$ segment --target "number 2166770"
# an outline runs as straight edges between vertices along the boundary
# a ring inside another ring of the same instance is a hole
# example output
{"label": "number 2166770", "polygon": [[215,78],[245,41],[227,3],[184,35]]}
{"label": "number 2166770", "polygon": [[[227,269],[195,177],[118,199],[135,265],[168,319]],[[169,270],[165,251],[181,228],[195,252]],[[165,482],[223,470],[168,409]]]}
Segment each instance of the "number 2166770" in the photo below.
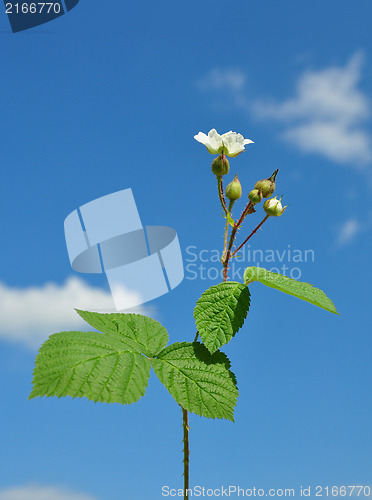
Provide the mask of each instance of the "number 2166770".
{"label": "number 2166770", "polygon": [[44,3],[40,2],[34,3],[12,3],[8,2],[10,3],[6,3],[6,13],[9,14],[42,14],[40,13],[53,14],[51,13],[57,14],[61,12],[61,4],[52,2]]}
{"label": "number 2166770", "polygon": [[367,497],[371,497],[371,487],[367,485],[365,486],[351,485],[353,486],[315,486],[315,496],[346,496]]}

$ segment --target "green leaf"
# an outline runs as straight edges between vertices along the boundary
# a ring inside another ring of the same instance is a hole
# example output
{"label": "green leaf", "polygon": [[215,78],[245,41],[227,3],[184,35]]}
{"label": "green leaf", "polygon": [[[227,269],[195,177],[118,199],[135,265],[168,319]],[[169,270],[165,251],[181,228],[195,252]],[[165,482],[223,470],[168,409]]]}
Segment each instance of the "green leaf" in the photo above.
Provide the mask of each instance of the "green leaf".
{"label": "green leaf", "polygon": [[226,216],[224,214],[224,218],[227,219],[228,223],[233,227],[235,227],[235,222],[232,217],[230,213],[227,213]]}
{"label": "green leaf", "polygon": [[233,421],[233,413],[238,395],[235,376],[230,370],[230,363],[226,355],[219,351],[212,355],[202,344],[195,342],[193,343],[176,343],[167,347],[152,362],[156,374],[179,405],[189,411],[208,418],[223,418]]}
{"label": "green leaf", "polygon": [[150,374],[151,361],[141,353],[141,346],[131,339],[127,339],[121,335],[105,334],[94,332],[61,332],[53,335],[43,344],[36,359],[33,382],[33,389],[29,397],[30,399],[39,396],[54,396],[86,397],[91,400],[110,403],[115,402],[124,404],[136,402],[145,392]]}
{"label": "green leaf", "polygon": [[242,326],[249,310],[250,302],[250,294],[248,288],[243,284],[236,282],[227,281],[211,287],[204,292],[197,302],[194,311],[194,316],[199,334],[204,344],[208,349],[212,353],[231,340],[231,339]]}
{"label": "green leaf", "polygon": [[161,324],[149,317],[137,314],[131,314],[117,313],[107,314],[94,312],[84,311],[76,309],[79,315],[89,324],[101,332],[115,334],[119,334],[131,339],[138,343],[141,347],[141,352],[149,357],[153,357],[165,347],[168,341],[168,335],[167,331]]}
{"label": "green leaf", "polygon": [[269,287],[271,287],[298,298],[307,301],[328,311],[333,313],[338,314],[333,302],[327,296],[323,291],[307,283],[297,281],[277,273],[270,272],[265,269],[257,267],[249,267],[245,270],[244,277],[244,282],[249,283],[254,281],[258,281]]}

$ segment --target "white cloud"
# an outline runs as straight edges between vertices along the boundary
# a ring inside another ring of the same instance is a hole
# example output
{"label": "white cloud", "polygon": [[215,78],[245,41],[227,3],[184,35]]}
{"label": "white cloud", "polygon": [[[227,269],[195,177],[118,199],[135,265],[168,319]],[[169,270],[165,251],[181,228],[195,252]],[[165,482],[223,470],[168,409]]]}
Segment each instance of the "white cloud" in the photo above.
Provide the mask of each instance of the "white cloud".
{"label": "white cloud", "polygon": [[307,70],[297,79],[294,96],[280,102],[270,99],[255,101],[248,95],[246,75],[240,70],[228,68],[214,68],[197,83],[201,90],[217,92],[224,97],[218,101],[221,110],[222,102],[262,119],[277,120],[285,127],[280,137],[285,141],[304,153],[316,153],[338,163],[361,167],[372,163],[372,135],[365,126],[372,115],[370,99],[360,87],[362,73],[363,57],[361,53],[355,53],[345,66],[332,66],[319,70]]}
{"label": "white cloud", "polygon": [[339,231],[338,237],[336,242],[337,246],[343,246],[351,242],[362,229],[362,226],[356,218],[351,218],[344,222]]}
{"label": "white cloud", "polygon": [[244,87],[246,82],[246,78],[242,71],[238,69],[226,68],[215,68],[210,71],[205,77],[198,81],[198,85],[200,89],[207,90],[228,90],[234,92],[240,91]]}
{"label": "white cloud", "polygon": [[318,121],[292,127],[282,134],[283,139],[296,146],[301,150],[308,153],[319,153],[335,162],[355,164],[355,166],[360,166],[369,163],[372,159],[371,144],[371,140],[367,133],[362,130],[346,130],[344,126],[340,123],[329,123]]}
{"label": "white cloud", "polygon": [[[116,312],[111,293],[92,286],[77,277],[71,277],[62,285],[47,283],[41,287],[18,288],[12,288],[0,282],[0,338],[16,342],[20,342],[28,347],[37,348],[51,334],[56,332],[77,329],[86,329],[87,326],[73,308],[111,312]],[[123,289],[122,294],[130,301],[135,293]],[[135,312],[143,312],[137,308]]]}
{"label": "white cloud", "polygon": [[0,490],[0,500],[98,500],[89,495],[79,493],[75,493],[70,491],[58,488],[33,485],[27,485],[29,486],[17,487]]}
{"label": "white cloud", "polygon": [[365,122],[371,117],[371,106],[368,98],[359,87],[363,57],[358,53],[353,56],[345,67],[330,67],[317,71],[305,71],[297,82],[295,96],[282,102],[259,102],[254,108],[256,115],[262,118],[275,119],[283,123],[286,128],[281,137],[302,151],[320,154],[336,162],[351,164],[355,166],[364,166],[372,162],[372,141],[371,134],[364,129]]}

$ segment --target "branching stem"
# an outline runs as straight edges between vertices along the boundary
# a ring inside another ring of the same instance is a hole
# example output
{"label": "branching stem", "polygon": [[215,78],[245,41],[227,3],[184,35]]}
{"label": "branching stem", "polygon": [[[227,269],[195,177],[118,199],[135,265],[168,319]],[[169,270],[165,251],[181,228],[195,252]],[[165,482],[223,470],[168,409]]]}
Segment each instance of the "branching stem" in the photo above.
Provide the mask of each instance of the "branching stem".
{"label": "branching stem", "polygon": [[258,230],[266,221],[269,217],[269,215],[266,215],[265,217],[260,223],[249,235],[237,249],[232,253],[230,257],[233,257],[247,242]]}
{"label": "branching stem", "polygon": [[227,276],[228,270],[229,260],[231,256],[231,250],[234,243],[237,231],[239,229],[247,215],[255,212],[254,206],[250,201],[246,206],[241,215],[240,219],[235,224],[231,232],[230,238],[227,250],[224,254],[223,265],[223,282],[227,281]]}

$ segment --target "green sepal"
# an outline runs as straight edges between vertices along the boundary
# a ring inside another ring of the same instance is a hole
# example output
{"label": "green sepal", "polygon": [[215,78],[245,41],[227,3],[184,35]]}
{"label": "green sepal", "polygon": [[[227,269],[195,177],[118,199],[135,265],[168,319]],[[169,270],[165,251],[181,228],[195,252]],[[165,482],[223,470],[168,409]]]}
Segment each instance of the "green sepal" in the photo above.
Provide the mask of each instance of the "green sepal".
{"label": "green sepal", "polygon": [[227,219],[228,223],[234,228],[235,226],[235,222],[233,218],[232,218],[230,213],[228,211],[227,214],[222,216],[226,219]]}

